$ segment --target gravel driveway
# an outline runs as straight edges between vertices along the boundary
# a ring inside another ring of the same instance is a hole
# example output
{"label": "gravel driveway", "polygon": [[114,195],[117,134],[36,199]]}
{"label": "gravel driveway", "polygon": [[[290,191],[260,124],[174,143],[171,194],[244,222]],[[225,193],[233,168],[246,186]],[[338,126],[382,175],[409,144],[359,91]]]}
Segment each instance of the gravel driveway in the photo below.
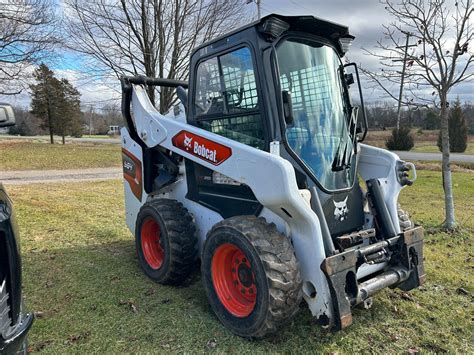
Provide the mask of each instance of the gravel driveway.
{"label": "gravel driveway", "polygon": [[35,170],[13,171],[0,171],[0,181],[5,184],[19,184],[40,183],[63,182],[85,181],[100,180],[118,179],[122,177],[122,169],[118,166],[113,168],[101,168],[79,169],[57,170]]}

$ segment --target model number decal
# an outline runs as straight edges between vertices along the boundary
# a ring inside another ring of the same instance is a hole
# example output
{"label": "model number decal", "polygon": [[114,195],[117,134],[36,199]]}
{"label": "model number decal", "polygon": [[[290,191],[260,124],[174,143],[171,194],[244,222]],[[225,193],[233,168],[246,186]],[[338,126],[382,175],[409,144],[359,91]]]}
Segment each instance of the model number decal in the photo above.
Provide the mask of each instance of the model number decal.
{"label": "model number decal", "polygon": [[139,159],[130,152],[123,148],[122,147],[123,174],[125,179],[130,186],[132,192],[140,202],[142,198],[143,187],[142,178],[142,165]]}
{"label": "model number decal", "polygon": [[205,138],[187,131],[182,130],[172,138],[172,144],[176,147],[182,150],[214,165],[218,165],[228,159],[232,154],[231,148]]}

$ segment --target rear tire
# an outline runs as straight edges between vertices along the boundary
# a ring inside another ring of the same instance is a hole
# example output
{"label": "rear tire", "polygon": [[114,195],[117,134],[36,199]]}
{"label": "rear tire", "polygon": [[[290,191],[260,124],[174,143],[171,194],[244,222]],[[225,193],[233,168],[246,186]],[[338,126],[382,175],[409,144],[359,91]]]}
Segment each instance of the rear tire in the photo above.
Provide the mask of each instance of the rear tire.
{"label": "rear tire", "polygon": [[215,225],[208,234],[202,255],[202,269],[203,281],[209,302],[215,314],[226,327],[239,336],[250,338],[261,338],[270,333],[276,332],[277,328],[290,321],[297,312],[302,298],[302,282],[298,264],[291,243],[285,236],[278,232],[274,224],[268,224],[265,219],[252,216],[237,216],[222,221]]}
{"label": "rear tire", "polygon": [[136,223],[135,235],[137,252],[140,264],[147,276],[161,284],[170,284],[177,285],[181,283],[189,276],[196,264],[197,250],[197,239],[195,235],[195,227],[191,216],[181,203],[168,199],[156,199],[145,203],[140,209]]}

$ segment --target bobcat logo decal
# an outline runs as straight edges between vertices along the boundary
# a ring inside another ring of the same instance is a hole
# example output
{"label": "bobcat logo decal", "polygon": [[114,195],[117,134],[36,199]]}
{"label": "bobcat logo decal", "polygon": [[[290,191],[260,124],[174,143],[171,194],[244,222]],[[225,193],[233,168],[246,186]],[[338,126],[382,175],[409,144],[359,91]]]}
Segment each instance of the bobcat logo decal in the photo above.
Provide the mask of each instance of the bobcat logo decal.
{"label": "bobcat logo decal", "polygon": [[184,138],[184,145],[186,148],[186,150],[192,149],[191,148],[192,137],[187,137],[185,133]]}
{"label": "bobcat logo decal", "polygon": [[182,130],[172,138],[172,142],[173,146],[185,152],[211,164],[217,166],[232,156],[232,152],[231,148],[219,143],[185,130]]}
{"label": "bobcat logo decal", "polygon": [[347,203],[348,197],[347,197],[342,201],[338,201],[340,202],[333,201],[335,207],[334,212],[334,216],[336,220],[341,222],[345,220],[347,216],[349,211],[347,207]]}

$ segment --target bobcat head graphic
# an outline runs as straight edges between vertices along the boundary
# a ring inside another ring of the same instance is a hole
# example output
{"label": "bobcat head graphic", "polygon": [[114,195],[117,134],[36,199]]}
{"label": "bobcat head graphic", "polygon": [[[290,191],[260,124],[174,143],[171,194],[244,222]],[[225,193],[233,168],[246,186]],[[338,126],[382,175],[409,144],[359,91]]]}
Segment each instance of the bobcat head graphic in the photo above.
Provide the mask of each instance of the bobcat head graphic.
{"label": "bobcat head graphic", "polygon": [[333,201],[335,207],[334,211],[334,215],[335,219],[341,222],[345,220],[347,216],[349,211],[347,207],[347,203],[348,197],[347,197],[342,201],[338,201],[340,202]]}
{"label": "bobcat head graphic", "polygon": [[191,143],[193,138],[191,137],[187,137],[185,134],[184,136],[184,146],[188,149],[192,148],[191,147]]}

